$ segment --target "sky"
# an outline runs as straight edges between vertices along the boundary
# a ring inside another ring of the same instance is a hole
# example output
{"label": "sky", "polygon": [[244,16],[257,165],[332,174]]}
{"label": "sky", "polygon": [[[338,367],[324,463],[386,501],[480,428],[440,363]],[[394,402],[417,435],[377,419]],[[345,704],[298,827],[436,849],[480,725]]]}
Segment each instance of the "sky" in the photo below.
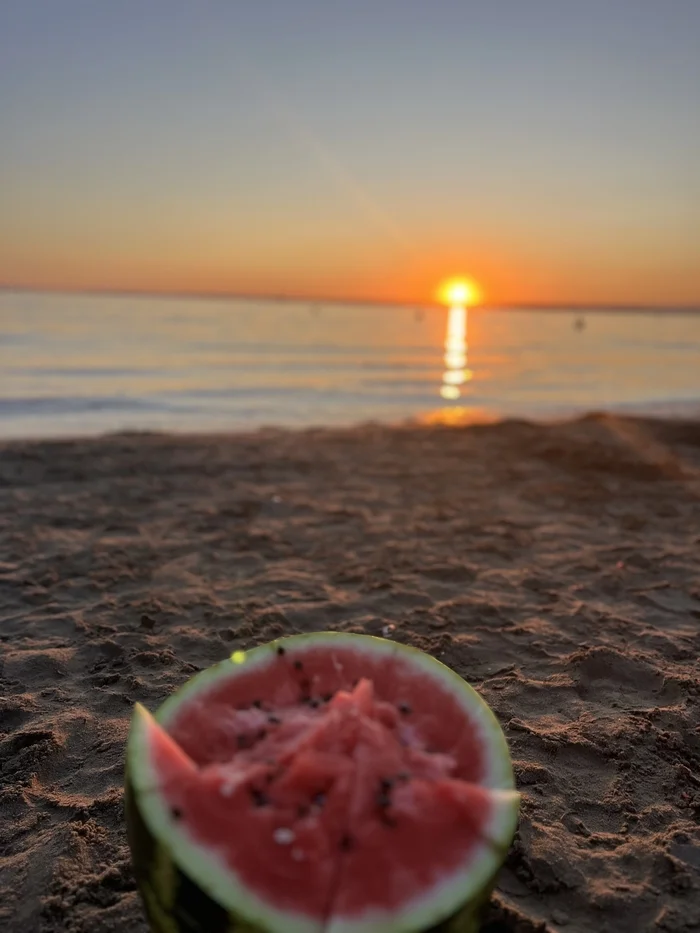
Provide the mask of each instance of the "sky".
{"label": "sky", "polygon": [[700,0],[214,0],[25,0],[0,5],[0,284],[52,288],[258,293],[429,302],[441,278],[462,272],[477,279],[488,303],[700,305]]}

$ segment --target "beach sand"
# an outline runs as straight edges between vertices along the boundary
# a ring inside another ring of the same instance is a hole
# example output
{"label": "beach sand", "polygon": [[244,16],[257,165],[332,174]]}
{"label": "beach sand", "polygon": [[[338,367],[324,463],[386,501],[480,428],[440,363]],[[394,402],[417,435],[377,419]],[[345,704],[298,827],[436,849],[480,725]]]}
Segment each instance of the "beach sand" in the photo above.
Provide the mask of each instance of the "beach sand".
{"label": "beach sand", "polygon": [[484,924],[484,933],[690,931],[700,924],[700,423],[593,417],[549,427],[515,422],[467,427],[366,428],[192,438],[152,435],[117,435],[95,440],[3,444],[0,448],[0,928],[7,933],[146,933],[130,867],[122,808],[124,742],[134,701],[153,708],[197,670],[251,645],[285,634],[326,628],[377,634],[394,624],[393,637],[434,653],[470,681],[493,707],[508,737],[523,798],[520,828]]}

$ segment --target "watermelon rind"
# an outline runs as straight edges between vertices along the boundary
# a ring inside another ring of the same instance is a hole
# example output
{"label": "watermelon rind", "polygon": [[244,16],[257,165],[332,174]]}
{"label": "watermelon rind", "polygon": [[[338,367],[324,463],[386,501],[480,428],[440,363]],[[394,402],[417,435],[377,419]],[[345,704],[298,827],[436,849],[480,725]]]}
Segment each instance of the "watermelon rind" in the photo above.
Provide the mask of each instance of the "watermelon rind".
{"label": "watermelon rind", "polygon": [[[360,634],[324,632],[288,636],[235,655],[195,675],[161,705],[154,717],[138,703],[135,707],[127,746],[126,777],[126,824],[137,878],[153,933],[346,933],[473,933],[477,928],[478,909],[490,893],[517,826],[519,795],[515,792],[512,766],[505,737],[493,712],[475,690],[455,672],[428,654],[399,642]],[[440,886],[409,902],[400,913],[373,911],[353,919],[332,918],[326,922],[277,909],[253,893],[212,852],[195,842],[175,817],[158,789],[158,778],[149,761],[149,729],[168,726],[182,703],[210,690],[220,681],[235,678],[237,670],[249,672],[274,660],[280,647],[297,655],[307,648],[338,646],[385,654],[388,659],[399,654],[409,657],[412,666],[422,669],[456,696],[478,728],[484,748],[488,750],[485,775],[480,784],[490,789],[497,804],[483,842],[471,852],[463,867],[454,871]]]}

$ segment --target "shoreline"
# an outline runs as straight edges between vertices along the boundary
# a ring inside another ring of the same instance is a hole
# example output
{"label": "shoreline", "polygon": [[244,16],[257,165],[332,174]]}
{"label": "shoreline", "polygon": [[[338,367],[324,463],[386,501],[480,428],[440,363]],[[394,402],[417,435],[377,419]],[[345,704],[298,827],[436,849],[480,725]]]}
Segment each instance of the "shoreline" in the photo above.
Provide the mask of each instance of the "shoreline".
{"label": "shoreline", "polygon": [[0,450],[7,446],[63,442],[70,443],[107,441],[111,438],[128,437],[140,438],[159,437],[184,442],[208,442],[239,437],[311,434],[359,432],[370,430],[395,431],[442,429],[465,430],[475,427],[521,424],[548,429],[594,420],[603,421],[609,419],[644,424],[700,424],[700,399],[642,404],[631,403],[624,409],[597,409],[503,414],[483,408],[476,408],[465,414],[459,407],[442,409],[392,421],[372,420],[318,424],[264,424],[231,427],[213,426],[200,431],[133,427],[98,429],[93,433],[70,433],[17,435],[0,433]]}
{"label": "shoreline", "polygon": [[0,798],[8,818],[0,827],[0,918],[7,933],[147,933],[130,868],[122,808],[123,748],[134,701],[153,709],[196,670],[280,634],[327,628],[380,634],[385,624],[395,624],[394,637],[437,655],[477,688],[505,728],[523,801],[519,832],[498,883],[488,916],[500,933],[616,933],[621,929],[691,932],[700,920],[700,420],[589,415],[546,425],[516,418],[464,427],[364,425],[352,428],[274,429],[204,435],[122,432],[89,438],[0,441]]}

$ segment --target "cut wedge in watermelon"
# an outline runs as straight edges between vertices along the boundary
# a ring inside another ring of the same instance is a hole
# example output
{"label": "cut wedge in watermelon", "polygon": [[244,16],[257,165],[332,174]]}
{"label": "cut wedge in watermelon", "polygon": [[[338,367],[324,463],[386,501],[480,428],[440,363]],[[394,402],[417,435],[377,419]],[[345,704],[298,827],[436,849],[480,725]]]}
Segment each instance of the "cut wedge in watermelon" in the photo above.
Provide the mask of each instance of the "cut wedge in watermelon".
{"label": "cut wedge in watermelon", "polygon": [[127,820],[135,872],[154,931],[266,931],[280,933],[408,933],[432,929],[465,933],[474,929],[476,911],[489,892],[515,832],[519,801],[506,742],[497,720],[480,696],[454,672],[427,654],[388,640],[335,632],[289,637],[242,653],[197,675],[163,704],[154,717],[137,704],[127,748]]}

